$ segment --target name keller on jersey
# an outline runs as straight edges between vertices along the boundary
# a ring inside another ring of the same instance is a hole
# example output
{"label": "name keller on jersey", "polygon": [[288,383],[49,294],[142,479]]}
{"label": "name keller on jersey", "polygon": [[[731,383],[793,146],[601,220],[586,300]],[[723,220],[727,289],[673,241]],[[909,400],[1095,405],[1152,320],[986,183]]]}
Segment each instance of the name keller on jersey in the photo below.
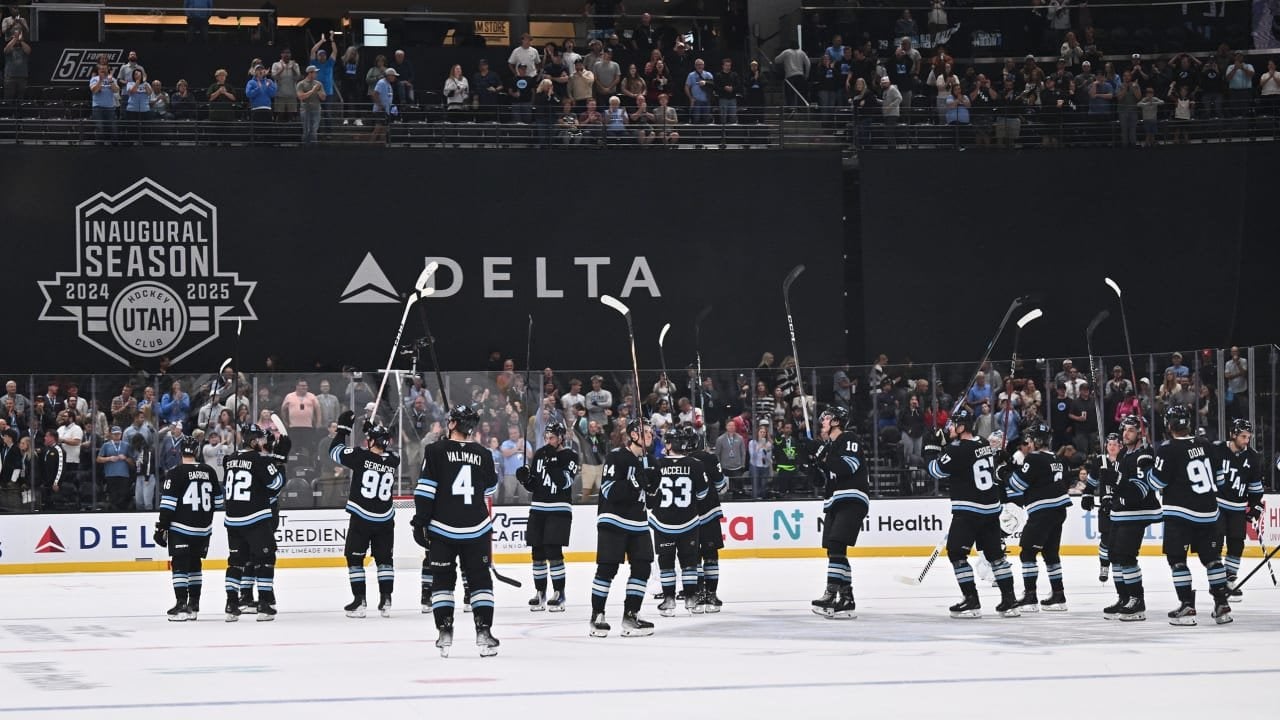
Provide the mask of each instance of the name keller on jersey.
{"label": "name keller on jersey", "polygon": [[240,280],[238,274],[220,271],[217,238],[217,207],[192,193],[179,195],[146,177],[114,194],[98,193],[75,208],[76,269],[37,283],[46,299],[39,320],[75,322],[80,338],[126,366],[134,359],[169,355],[176,363],[218,337],[222,322],[257,319],[249,301],[257,282]]}

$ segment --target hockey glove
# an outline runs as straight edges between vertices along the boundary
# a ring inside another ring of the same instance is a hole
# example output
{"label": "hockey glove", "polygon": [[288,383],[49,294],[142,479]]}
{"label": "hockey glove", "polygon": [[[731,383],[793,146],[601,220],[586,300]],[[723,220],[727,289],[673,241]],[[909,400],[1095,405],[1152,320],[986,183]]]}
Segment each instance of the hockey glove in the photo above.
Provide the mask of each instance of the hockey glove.
{"label": "hockey glove", "polygon": [[163,547],[167,547],[168,527],[157,522],[155,531],[153,535],[153,539],[158,546]]}
{"label": "hockey glove", "polygon": [[1014,471],[1014,467],[1009,464],[1001,464],[996,469],[996,475],[1001,482],[1008,482]]}
{"label": "hockey glove", "polygon": [[1095,496],[1092,494],[1083,494],[1081,497],[1080,506],[1083,511],[1088,512],[1093,511],[1095,507]]}
{"label": "hockey glove", "polygon": [[291,449],[292,444],[291,437],[287,435],[281,435],[274,443],[273,453],[283,459],[287,459]]}
{"label": "hockey glove", "polygon": [[520,485],[524,487],[528,490],[530,490],[530,474],[527,467],[521,466],[516,469],[515,476]]}
{"label": "hockey glove", "polygon": [[1264,502],[1260,500],[1250,504],[1246,512],[1246,519],[1253,521],[1257,521],[1261,516],[1264,509]]}
{"label": "hockey glove", "polygon": [[661,473],[656,469],[651,468],[644,470],[645,492],[651,495],[657,493],[661,483],[662,477]]}
{"label": "hockey glove", "polygon": [[1136,461],[1136,466],[1140,473],[1144,476],[1155,466],[1155,458],[1151,455],[1144,454],[1139,456]]}
{"label": "hockey glove", "polygon": [[1109,512],[1113,509],[1114,503],[1114,497],[1111,495],[1104,495],[1101,500],[1100,507],[1101,511],[1105,512]]}
{"label": "hockey glove", "polygon": [[337,420],[339,432],[351,433],[354,422],[355,415],[353,411],[347,410],[342,413]]}
{"label": "hockey glove", "polygon": [[428,533],[428,522],[424,519],[415,516],[411,522],[413,533],[413,538],[416,543],[425,549],[430,549],[430,541]]}

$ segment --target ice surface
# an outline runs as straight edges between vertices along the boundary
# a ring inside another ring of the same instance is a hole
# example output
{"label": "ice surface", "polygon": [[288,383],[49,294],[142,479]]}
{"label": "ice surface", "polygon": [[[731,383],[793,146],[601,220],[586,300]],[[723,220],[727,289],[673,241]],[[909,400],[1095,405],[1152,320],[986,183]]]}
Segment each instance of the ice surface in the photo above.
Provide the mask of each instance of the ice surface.
{"label": "ice surface", "polygon": [[0,719],[5,718],[352,718],[501,717],[548,718],[747,718],[1058,718],[1106,715],[1124,701],[1130,718],[1188,718],[1247,709],[1257,687],[1274,684],[1280,674],[1280,596],[1264,570],[1250,581],[1231,625],[1214,626],[1202,570],[1194,565],[1201,625],[1191,628],[1171,628],[1162,616],[1175,605],[1167,567],[1160,557],[1143,557],[1150,619],[1143,623],[1104,622],[1099,610],[1113,599],[1112,585],[1098,583],[1094,558],[1065,558],[1069,612],[1000,620],[992,615],[999,591],[981,585],[985,619],[951,620],[945,608],[959,598],[949,566],[940,561],[921,587],[902,586],[895,577],[919,573],[924,558],[853,559],[858,619],[836,622],[811,615],[809,604],[825,583],[825,559],[728,560],[721,563],[722,614],[661,618],[648,597],[642,615],[658,625],[652,638],[619,637],[623,581],[615,580],[608,614],[615,633],[603,640],[586,636],[591,564],[569,564],[569,610],[562,614],[528,612],[531,583],[526,566],[504,565],[501,570],[526,582],[523,590],[497,584],[499,657],[479,659],[469,615],[459,614],[453,658],[438,658],[430,616],[419,614],[417,572],[399,571],[393,616],[348,620],[340,609],[350,598],[344,569],[285,569],[277,575],[280,616],[272,623],[222,621],[221,571],[207,572],[203,614],[196,623],[168,623],[163,613],[173,602],[166,573],[0,576],[5,618],[0,625]]}

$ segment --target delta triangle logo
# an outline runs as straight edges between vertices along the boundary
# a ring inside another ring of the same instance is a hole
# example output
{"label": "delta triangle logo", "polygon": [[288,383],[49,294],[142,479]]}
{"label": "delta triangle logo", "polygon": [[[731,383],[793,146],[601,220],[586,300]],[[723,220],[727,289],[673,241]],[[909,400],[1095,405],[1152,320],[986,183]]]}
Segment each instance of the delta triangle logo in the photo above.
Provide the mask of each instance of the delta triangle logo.
{"label": "delta triangle logo", "polygon": [[46,530],[41,537],[35,548],[35,553],[61,553],[66,552],[64,544],[50,525]]}
{"label": "delta triangle logo", "polygon": [[402,300],[380,266],[376,262],[371,253],[367,253],[355,271],[352,277],[341,294],[339,302],[343,304],[397,304]]}

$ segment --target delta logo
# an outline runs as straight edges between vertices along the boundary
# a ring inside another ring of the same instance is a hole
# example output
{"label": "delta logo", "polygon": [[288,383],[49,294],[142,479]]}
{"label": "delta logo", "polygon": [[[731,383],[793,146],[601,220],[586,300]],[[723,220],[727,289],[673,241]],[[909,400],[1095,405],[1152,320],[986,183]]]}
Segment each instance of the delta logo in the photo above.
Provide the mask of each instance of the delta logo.
{"label": "delta logo", "polygon": [[35,549],[35,553],[62,553],[66,552],[65,545],[51,526],[48,526],[38,542]]}

